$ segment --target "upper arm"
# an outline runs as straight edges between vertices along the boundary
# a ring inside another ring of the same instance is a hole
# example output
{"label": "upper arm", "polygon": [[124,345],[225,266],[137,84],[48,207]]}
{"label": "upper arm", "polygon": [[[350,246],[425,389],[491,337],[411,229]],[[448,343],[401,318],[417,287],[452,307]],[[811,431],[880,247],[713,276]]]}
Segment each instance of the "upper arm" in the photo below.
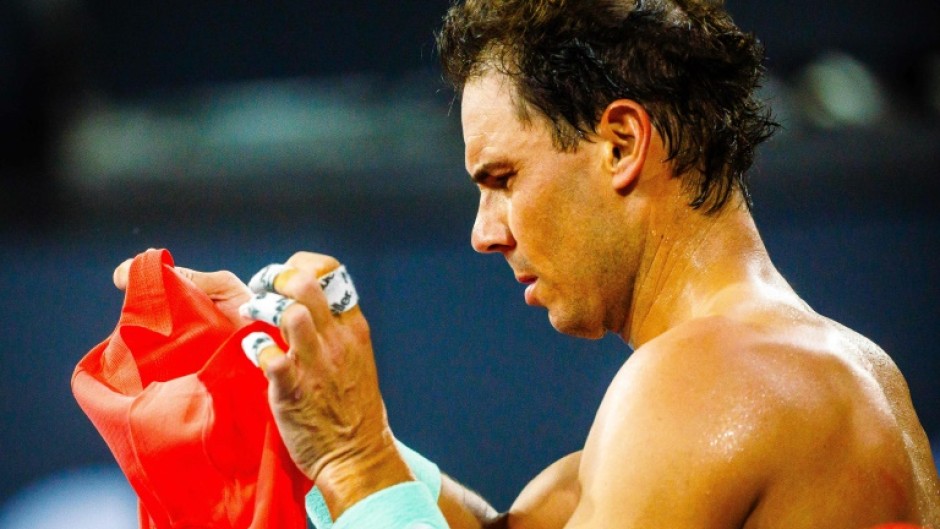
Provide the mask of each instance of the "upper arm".
{"label": "upper arm", "polygon": [[587,442],[581,467],[582,492],[580,502],[567,528],[574,529],[653,527],[694,528],[739,527],[755,504],[761,490],[767,451],[766,414],[760,409],[753,385],[743,373],[727,373],[727,366],[698,363],[699,355],[641,355],[631,360],[617,376],[603,402]]}
{"label": "upper arm", "polygon": [[451,529],[563,529],[578,502],[579,488],[577,483],[580,452],[576,452],[561,459],[544,470],[528,484],[516,500],[508,513],[500,515],[480,497],[443,474],[439,505]]}
{"label": "upper arm", "polygon": [[571,517],[580,499],[580,486],[578,478],[582,452],[578,451],[564,457],[551,465],[529,482],[514,502],[507,517],[509,529],[562,529]]}

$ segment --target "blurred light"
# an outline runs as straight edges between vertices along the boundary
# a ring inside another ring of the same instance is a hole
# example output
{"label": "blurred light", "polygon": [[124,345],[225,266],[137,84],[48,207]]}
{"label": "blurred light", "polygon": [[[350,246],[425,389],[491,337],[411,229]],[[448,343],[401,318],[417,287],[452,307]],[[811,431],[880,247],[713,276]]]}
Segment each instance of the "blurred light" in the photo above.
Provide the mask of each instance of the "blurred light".
{"label": "blurred light", "polygon": [[219,181],[264,182],[265,188],[276,188],[285,181],[312,179],[320,192],[347,191],[352,187],[392,191],[401,187],[396,179],[380,177],[359,181],[350,176],[383,175],[399,171],[425,178],[427,186],[448,189],[465,181],[433,178],[452,161],[457,168],[461,150],[459,130],[447,113],[447,107],[434,97],[434,78],[406,79],[423,91],[361,74],[331,79],[266,80],[215,86],[207,89],[136,102],[103,102],[84,110],[68,130],[58,152],[66,186],[77,192],[93,196],[108,191],[122,192],[127,184],[146,182],[178,183]]}
{"label": "blurred light", "polygon": [[104,466],[72,470],[60,473],[33,484],[22,490],[0,507],[0,529],[131,529],[138,526],[136,496],[118,467]]}
{"label": "blurred light", "polygon": [[846,126],[864,126],[874,124],[884,115],[886,107],[886,98],[883,88],[872,72],[861,62],[846,54],[839,52],[829,52],[809,64],[804,71],[799,88],[804,106],[803,110],[808,120],[820,127],[831,128]]}

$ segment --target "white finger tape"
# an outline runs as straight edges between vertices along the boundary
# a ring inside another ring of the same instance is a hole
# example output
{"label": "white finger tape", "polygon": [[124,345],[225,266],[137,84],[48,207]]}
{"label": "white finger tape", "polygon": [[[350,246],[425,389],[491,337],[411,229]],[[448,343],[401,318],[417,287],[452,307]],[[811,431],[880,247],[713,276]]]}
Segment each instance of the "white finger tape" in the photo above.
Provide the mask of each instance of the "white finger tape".
{"label": "white finger tape", "polygon": [[276,345],[274,341],[268,334],[261,332],[254,332],[245,336],[242,340],[241,344],[244,352],[248,358],[256,367],[260,367],[260,353],[267,348]]}
{"label": "white finger tape", "polygon": [[[283,264],[275,263],[266,266],[257,272],[250,280],[248,285],[251,291],[256,294],[254,298],[240,308],[241,315],[246,318],[265,321],[278,325],[280,314],[289,304],[278,305],[285,298],[274,291],[274,283],[278,275],[291,267]],[[351,278],[345,266],[341,266],[319,278],[319,282],[331,311],[335,316],[348,311],[358,304],[359,298]]]}
{"label": "white finger tape", "polygon": [[250,290],[256,294],[264,292],[275,292],[274,285],[275,280],[278,275],[288,268],[285,264],[275,263],[266,266],[257,272],[250,280],[248,284]]}
{"label": "white finger tape", "polygon": [[239,313],[242,317],[253,320],[262,321],[278,326],[284,311],[296,301],[278,294],[267,292],[262,292],[257,294],[250,300],[239,307]]}
{"label": "white finger tape", "polygon": [[336,315],[349,311],[358,304],[359,298],[353,282],[344,265],[321,277],[319,281],[325,295],[328,304],[332,313]]}

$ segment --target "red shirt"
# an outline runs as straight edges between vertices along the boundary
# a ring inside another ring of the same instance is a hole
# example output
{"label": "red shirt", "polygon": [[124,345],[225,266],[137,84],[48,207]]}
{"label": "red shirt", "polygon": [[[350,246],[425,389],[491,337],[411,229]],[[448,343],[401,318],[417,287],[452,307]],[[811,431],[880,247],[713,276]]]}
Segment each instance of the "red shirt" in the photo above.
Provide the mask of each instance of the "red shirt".
{"label": "red shirt", "polygon": [[71,386],[78,402],[103,437],[138,496],[142,529],[197,528],[306,528],[303,497],[313,485],[292,462],[279,435],[267,404],[267,380],[242,352],[241,339],[252,331],[265,330],[286,350],[278,329],[258,322],[239,329],[216,309],[212,301],[188,280],[177,273],[168,251],[151,250],[138,256],[132,263],[122,315],[113,334],[93,349],[77,364]]}

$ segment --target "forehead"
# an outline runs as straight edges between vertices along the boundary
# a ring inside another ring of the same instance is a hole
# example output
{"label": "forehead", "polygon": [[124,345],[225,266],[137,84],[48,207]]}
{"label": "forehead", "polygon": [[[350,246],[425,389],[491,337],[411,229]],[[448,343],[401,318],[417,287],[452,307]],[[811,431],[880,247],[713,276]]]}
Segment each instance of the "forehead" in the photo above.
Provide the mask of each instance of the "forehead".
{"label": "forehead", "polygon": [[512,154],[531,149],[552,148],[550,128],[540,116],[533,116],[531,120],[523,121],[520,116],[511,82],[506,76],[497,73],[489,72],[468,81],[463,90],[461,110],[467,170],[472,173],[475,166],[488,163],[503,162]]}

